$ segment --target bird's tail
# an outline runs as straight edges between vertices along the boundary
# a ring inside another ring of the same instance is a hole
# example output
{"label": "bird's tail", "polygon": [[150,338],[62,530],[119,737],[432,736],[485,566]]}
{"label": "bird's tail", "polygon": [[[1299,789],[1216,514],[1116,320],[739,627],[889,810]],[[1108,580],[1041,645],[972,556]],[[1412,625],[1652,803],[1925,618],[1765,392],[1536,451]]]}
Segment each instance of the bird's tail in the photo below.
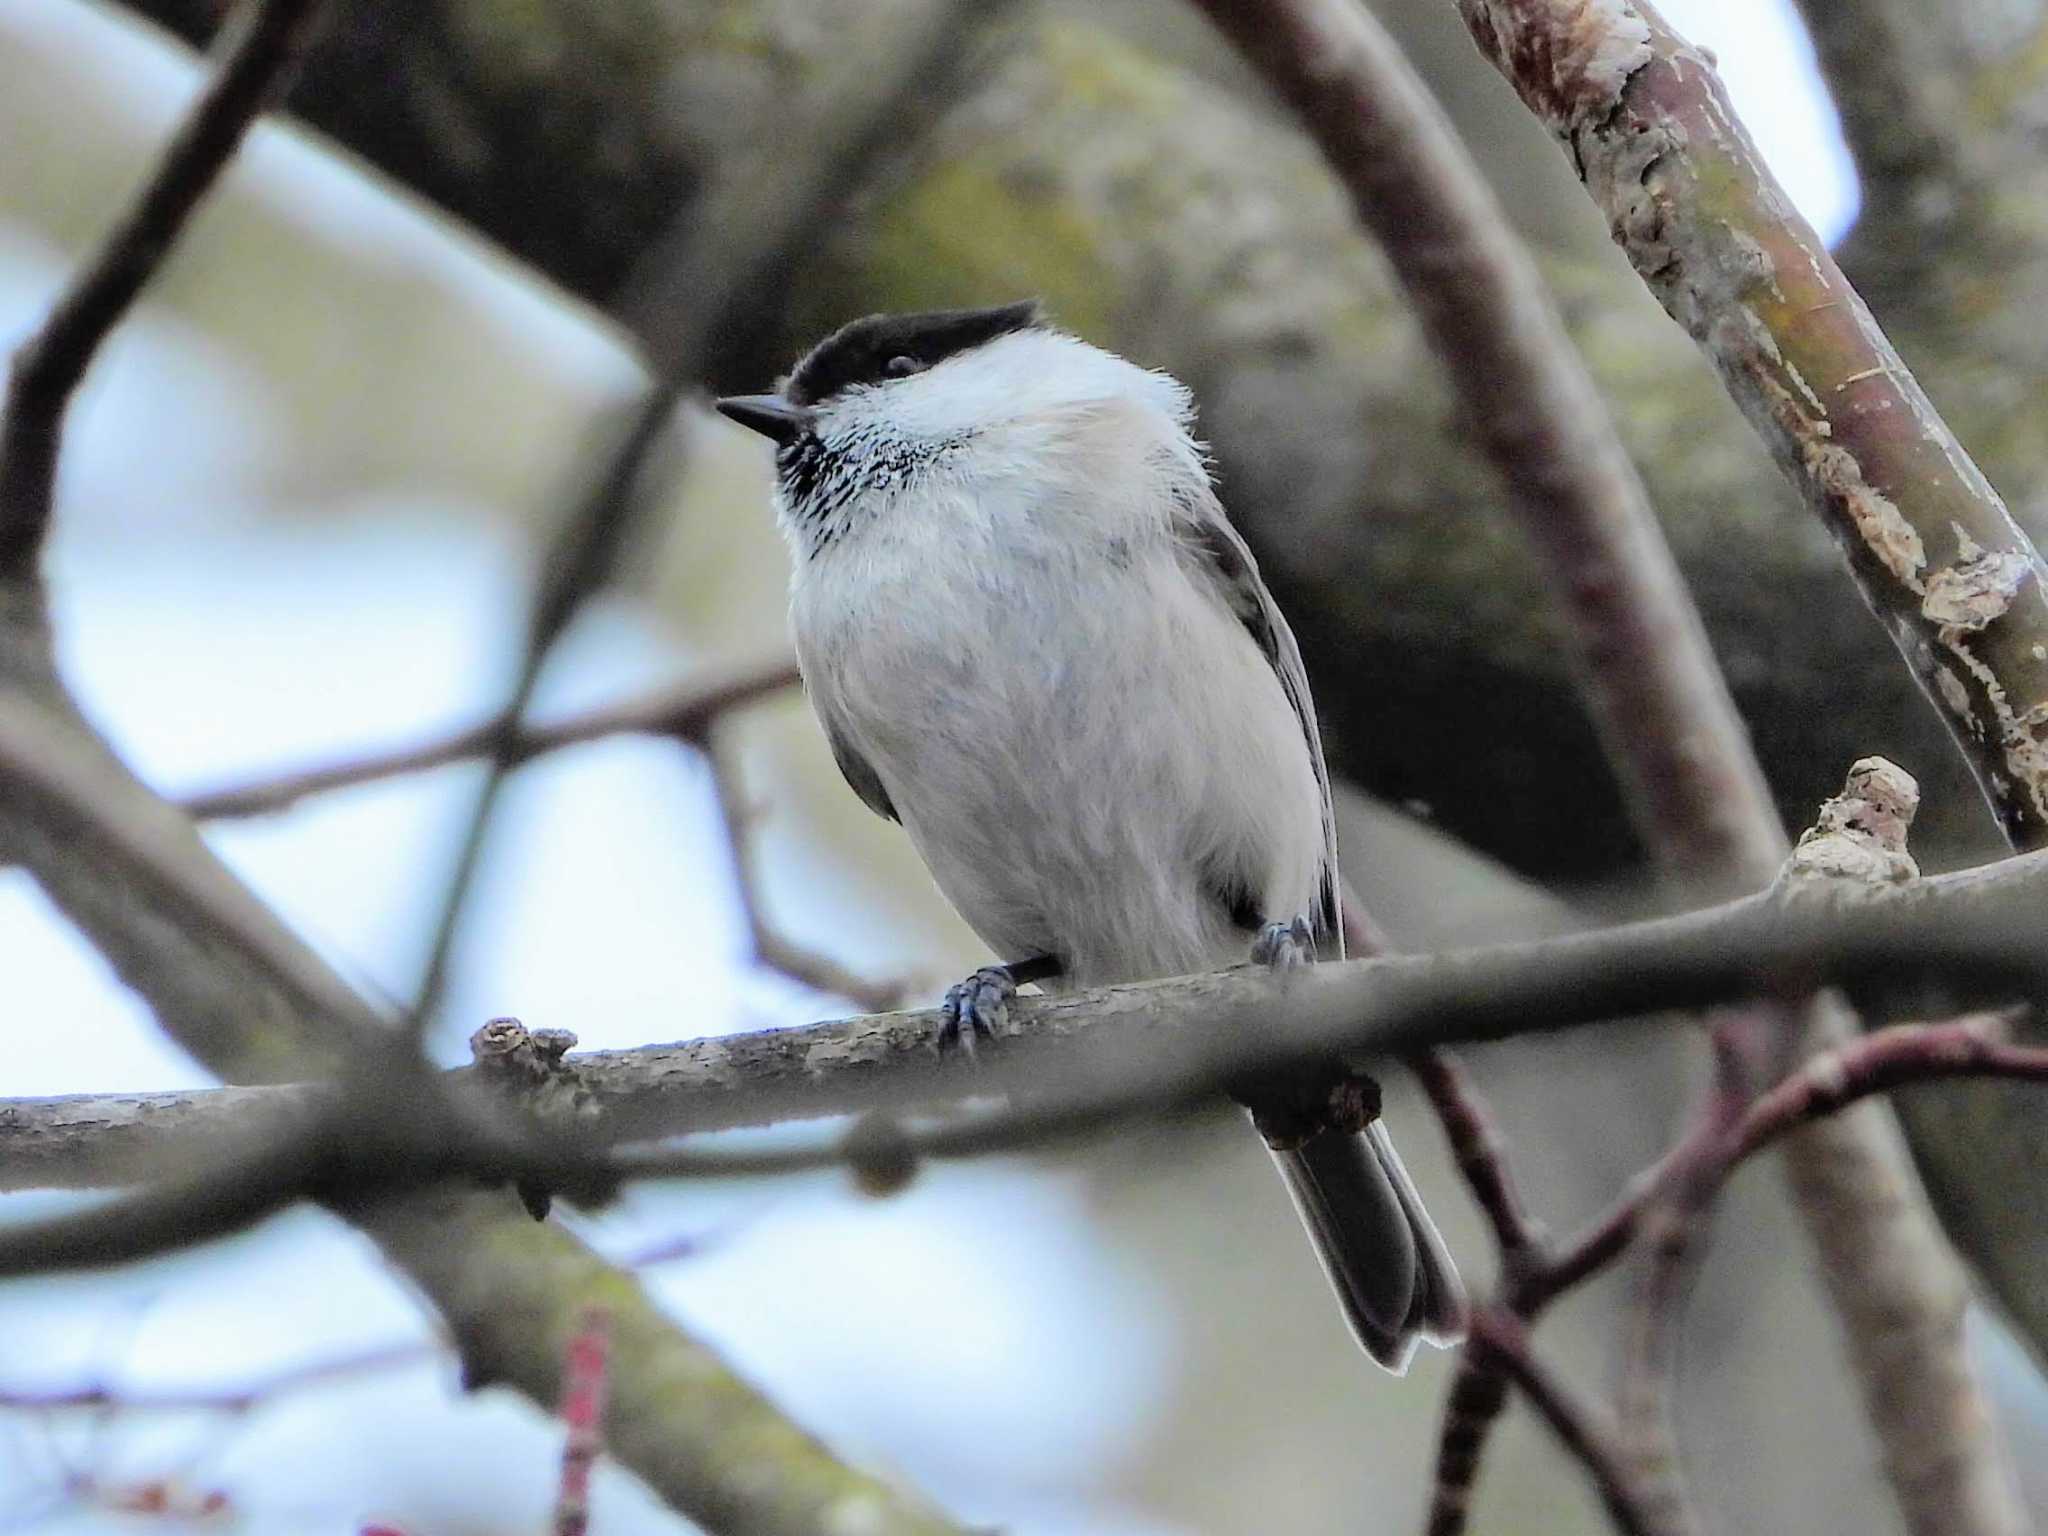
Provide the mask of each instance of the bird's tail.
{"label": "bird's tail", "polygon": [[1377,1363],[1396,1373],[1404,1372],[1418,1340],[1449,1345],[1464,1336],[1467,1312],[1465,1293],[1453,1261],[1381,1122],[1375,1120],[1362,1131],[1331,1127],[1272,1152],[1358,1341]]}

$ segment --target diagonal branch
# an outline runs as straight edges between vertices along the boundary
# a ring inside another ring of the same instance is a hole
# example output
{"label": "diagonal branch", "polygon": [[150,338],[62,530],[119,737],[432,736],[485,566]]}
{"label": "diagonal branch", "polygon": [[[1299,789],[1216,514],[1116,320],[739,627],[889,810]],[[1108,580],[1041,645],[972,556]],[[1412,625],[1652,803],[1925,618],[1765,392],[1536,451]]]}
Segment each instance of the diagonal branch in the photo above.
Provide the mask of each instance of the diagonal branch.
{"label": "diagonal branch", "polygon": [[100,347],[155,273],[194,210],[220,176],[258,114],[280,91],[318,20],[320,0],[253,0],[238,14],[224,60],[176,132],[136,200],[56,304],[42,326],[16,354],[0,427],[0,581],[32,574],[50,523],[61,434],[68,403]]}
{"label": "diagonal branch", "polygon": [[1591,1405],[1582,1402],[1561,1379],[1541,1365],[1530,1348],[1522,1323],[1513,1314],[1490,1308],[1474,1316],[1471,1348],[1476,1361],[1495,1370],[1522,1391],[1566,1449],[1589,1471],[1615,1528],[1626,1536],[1668,1536],[1675,1528],[1660,1511],[1645,1505],[1636,1491],[1610,1428],[1599,1423]]}
{"label": "diagonal branch", "polygon": [[1782,835],[1744,732],[1639,477],[1525,247],[1425,85],[1367,9],[1337,0],[1196,0],[1293,110],[1348,190],[1360,219],[1376,236],[1464,404],[1480,448],[1506,485],[1517,521],[1543,562],[1575,651],[1577,680],[1630,797],[1635,820],[1666,872],[1696,897],[1726,895],[1767,882],[1782,857]]}
{"label": "diagonal branch", "polygon": [[712,724],[697,734],[697,741],[710,770],[718,811],[735,866],[735,880],[756,963],[814,989],[848,999],[869,1011],[885,1011],[902,999],[908,989],[900,979],[868,979],[823,954],[806,949],[780,932],[765,912],[752,827],[755,811],[748,802],[735,751]]}
{"label": "diagonal branch", "polygon": [[1710,60],[1672,31],[1646,2],[1562,6],[1551,0],[1459,0],[1479,47],[1568,148],[1587,187],[1643,281],[1718,367],[1728,391],[1845,552],[1859,587],[1946,722],[2011,840],[2028,848],[2048,838],[2048,756],[2038,738],[2048,682],[2048,567],[1897,355],[1812,228],[1797,215],[1736,118]]}
{"label": "diagonal branch", "polygon": [[[1641,830],[1667,876],[1683,888],[1719,892],[1757,887],[1774,877],[1787,846],[1754,756],[1642,487],[1526,251],[1419,79],[1367,11],[1332,0],[1198,0],[1303,121],[1385,250],[1547,570],[1577,652],[1577,675]],[[1890,1356],[1925,1364],[1863,1377],[1867,1407],[1880,1427],[1916,1417],[1886,1411],[1913,1382],[1970,1387],[1947,1316],[1959,1275],[1937,1245],[1925,1209],[1895,1194],[1912,1179],[1895,1134],[1860,1120],[1795,1144],[1788,1161],[1806,1226],[1834,1259],[1826,1268],[1845,1316],[1856,1317],[1847,1251],[1898,1276]],[[1835,1005],[1817,1001],[1802,1018],[1768,1007],[1716,1020],[1718,1081],[1701,1114],[1719,1123],[1807,1037],[1834,1042],[1853,1029]],[[1642,1360],[1657,1356],[1676,1299],[1703,1223],[1690,1198],[1701,1186],[1677,1176],[1659,1194],[1673,1202],[1641,1316]],[[1632,1452],[1667,1489],[1672,1521],[1683,1520],[1661,1396],[1624,1419]],[[1982,1489],[1988,1506],[2016,1507],[1995,1453],[1980,1437],[1957,1441],[1958,1476]],[[1556,26],[1596,30],[1606,5],[1566,7],[1536,0]],[[1467,1413],[1462,1430],[1475,1464],[1485,1430]],[[1531,64],[1588,65],[1566,46]],[[1837,1172],[1824,1191],[1810,1164],[1824,1160]],[[1626,1380],[1657,1383],[1656,1375],[1638,1370]],[[1596,48],[1591,66],[1614,67]]]}

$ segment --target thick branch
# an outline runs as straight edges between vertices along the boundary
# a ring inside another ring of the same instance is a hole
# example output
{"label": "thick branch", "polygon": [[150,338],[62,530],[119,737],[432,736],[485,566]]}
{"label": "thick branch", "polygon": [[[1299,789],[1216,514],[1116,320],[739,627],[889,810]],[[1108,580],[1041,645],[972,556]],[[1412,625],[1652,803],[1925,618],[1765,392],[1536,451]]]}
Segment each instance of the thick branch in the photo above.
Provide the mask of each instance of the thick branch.
{"label": "thick branch", "polygon": [[[1844,982],[1871,994],[1936,977],[1969,1001],[2048,995],[2048,959],[2033,940],[2048,915],[2048,852],[1867,894],[1788,886],[1692,914],[1528,943],[1320,965],[1284,982],[1248,968],[1014,1002],[1008,1032],[973,1061],[932,1051],[937,1009],[854,1017],[808,1026],[565,1057],[563,1084],[589,1112],[594,1135],[610,1143],[871,1111],[910,1113],[948,1101],[1016,1094],[1022,1107],[1002,1131],[1014,1138],[1034,1114],[1063,1116],[1063,1127],[1201,1099],[1255,1068],[1325,1058],[1333,1049],[1365,1057],[1404,1057],[1428,1046],[1497,1039],[1728,1002],[1753,994]],[[91,1168],[103,1114],[127,1123],[119,1166],[136,1167],[169,1148],[203,1147],[260,1101],[248,1089],[204,1093],[7,1101],[0,1108],[0,1168],[19,1145],[35,1182],[74,1182]],[[742,1156],[726,1166],[809,1166],[844,1154],[800,1149]],[[978,1151],[991,1136],[973,1119],[933,1137],[935,1150]]]}
{"label": "thick branch", "polygon": [[1758,766],[1644,490],[1529,254],[1427,89],[1368,10],[1339,0],[1197,0],[1296,113],[1350,193],[1360,219],[1376,235],[1465,407],[1480,447],[1508,488],[1512,512],[1543,560],[1576,656],[1577,680],[1631,800],[1635,823],[1662,867],[1695,894],[1730,894],[1768,881],[1782,856],[1782,838]]}
{"label": "thick branch", "polygon": [[1588,188],[1644,282],[1719,368],[1726,387],[1846,553],[1861,590],[1945,720],[2012,841],[2032,847],[2048,833],[2048,567],[1909,373],[1812,228],[1797,216],[1735,116],[1710,61],[1670,30],[1647,4],[1554,5],[1545,0],[1459,0],[1479,46],[1572,152]]}
{"label": "thick branch", "polygon": [[0,429],[0,579],[17,579],[32,572],[50,522],[65,408],[100,347],[149,281],[195,208],[216,182],[256,117],[285,81],[318,16],[319,0],[252,0],[238,17],[236,34],[220,67],[183,121],[136,200],[15,358]]}

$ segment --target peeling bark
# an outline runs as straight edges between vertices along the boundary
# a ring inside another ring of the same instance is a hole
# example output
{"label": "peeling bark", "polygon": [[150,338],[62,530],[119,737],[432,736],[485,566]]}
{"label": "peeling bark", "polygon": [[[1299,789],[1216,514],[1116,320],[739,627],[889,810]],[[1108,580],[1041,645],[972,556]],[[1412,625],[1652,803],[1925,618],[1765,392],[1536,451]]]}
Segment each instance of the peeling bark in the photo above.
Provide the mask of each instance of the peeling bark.
{"label": "peeling bark", "polygon": [[[1898,356],[1815,232],[1792,208],[1732,110],[1710,60],[1669,29],[1648,5],[1569,6],[1554,0],[1460,0],[1475,37],[1527,102],[1563,136],[1585,183],[1638,274],[1714,363],[1734,398],[1843,549],[1866,600],[1945,719],[2011,841],[2028,848],[2048,838],[2048,567]],[[1569,119],[1557,117],[1554,78],[1529,72],[1534,59],[1591,47],[1582,30],[1605,15],[1619,58],[1647,28],[1648,43],[1603,101],[1575,100]],[[1969,624],[1949,622],[1958,593],[1985,590],[1987,570],[1999,610]],[[1511,52],[1492,13],[1503,7],[1518,13],[1524,32]]]}

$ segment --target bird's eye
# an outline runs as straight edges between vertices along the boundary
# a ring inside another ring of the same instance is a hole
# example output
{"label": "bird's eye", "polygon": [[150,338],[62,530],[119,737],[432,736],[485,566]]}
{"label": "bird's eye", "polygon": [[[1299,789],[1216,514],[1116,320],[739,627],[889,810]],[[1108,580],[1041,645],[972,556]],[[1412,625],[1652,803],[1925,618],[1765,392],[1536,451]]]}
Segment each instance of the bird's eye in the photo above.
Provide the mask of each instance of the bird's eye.
{"label": "bird's eye", "polygon": [[906,355],[898,355],[889,359],[885,366],[884,373],[890,377],[907,377],[924,371],[927,365],[916,358]]}

